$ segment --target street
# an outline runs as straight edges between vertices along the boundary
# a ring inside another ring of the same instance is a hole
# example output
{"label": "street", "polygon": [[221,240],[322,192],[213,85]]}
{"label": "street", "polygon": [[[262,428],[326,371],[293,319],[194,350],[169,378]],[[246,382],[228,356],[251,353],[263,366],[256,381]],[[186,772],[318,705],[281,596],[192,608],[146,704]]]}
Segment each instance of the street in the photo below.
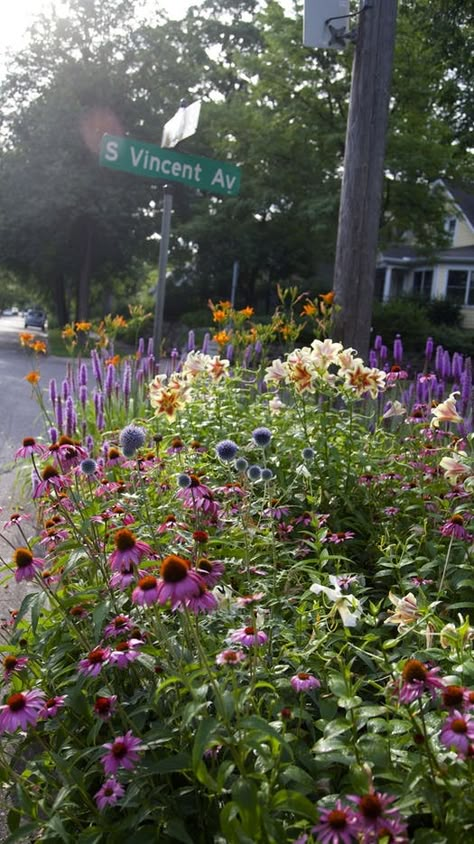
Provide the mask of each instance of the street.
{"label": "street", "polygon": [[[21,445],[25,436],[39,436],[45,433],[45,426],[30,385],[24,378],[33,368],[41,372],[40,387],[47,391],[50,378],[55,377],[60,384],[65,374],[66,358],[43,356],[37,360],[31,352],[21,347],[18,336],[24,329],[23,317],[16,316],[0,317],[0,507],[4,509],[0,514],[0,533],[4,533],[17,546],[22,544],[16,530],[3,531],[3,525],[12,513],[30,510],[29,485],[20,479],[16,469],[23,461],[14,461],[14,453]],[[0,621],[9,618],[11,609],[18,608],[26,591],[25,587],[12,584],[0,587]],[[0,535],[0,557],[8,562],[11,558],[12,550],[5,539]],[[30,333],[45,341],[46,335],[38,329],[27,329]],[[35,523],[23,522],[31,532]]]}

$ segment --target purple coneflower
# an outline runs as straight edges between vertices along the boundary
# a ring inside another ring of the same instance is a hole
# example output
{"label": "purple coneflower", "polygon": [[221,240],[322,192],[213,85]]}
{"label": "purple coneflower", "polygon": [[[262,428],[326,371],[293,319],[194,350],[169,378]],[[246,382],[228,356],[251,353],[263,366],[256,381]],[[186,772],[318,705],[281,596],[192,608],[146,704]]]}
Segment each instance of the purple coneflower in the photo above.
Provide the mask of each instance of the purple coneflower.
{"label": "purple coneflower", "polygon": [[157,602],[159,593],[158,589],[159,583],[157,578],[152,575],[144,575],[139,581],[132,593],[132,602],[141,605],[150,605]]}
{"label": "purple coneflower", "polygon": [[35,483],[33,494],[33,498],[39,498],[46,494],[48,494],[53,490],[58,492],[66,487],[71,485],[72,481],[64,475],[60,475],[59,471],[51,464],[47,464],[43,469],[41,473],[41,481]]}
{"label": "purple coneflower", "polygon": [[409,704],[422,697],[425,691],[430,692],[432,697],[436,694],[437,690],[444,688],[444,683],[437,675],[440,671],[439,667],[429,668],[423,663],[416,659],[409,659],[405,664],[402,671],[402,683],[399,692],[399,702],[405,704]]}
{"label": "purple coneflower", "polygon": [[356,831],[364,836],[364,840],[379,840],[384,833],[390,841],[408,841],[406,826],[402,820],[397,809],[389,806],[396,798],[379,792],[371,791],[362,796],[350,796],[349,798],[358,804],[358,811],[355,817],[354,826]]}
{"label": "purple coneflower", "polygon": [[309,691],[312,689],[319,688],[321,684],[319,680],[315,676],[305,672],[300,672],[291,678],[290,683],[293,689],[297,692],[304,692]]}
{"label": "purple coneflower", "polygon": [[30,550],[24,547],[16,548],[13,558],[13,562],[16,566],[15,577],[16,582],[19,582],[23,580],[32,580],[34,577],[36,572],[42,569],[44,561],[39,558],[35,558]]}
{"label": "purple coneflower", "polygon": [[231,649],[228,649],[223,651],[216,656],[216,663],[219,665],[225,665],[234,666],[245,660],[246,656],[243,651]]}
{"label": "purple coneflower", "polygon": [[343,806],[341,800],[337,800],[334,808],[321,810],[318,824],[311,830],[313,834],[321,844],[349,844],[357,838],[357,834],[355,827],[356,814],[352,808]]}
{"label": "purple coneflower", "polygon": [[29,661],[27,657],[17,657],[13,655],[9,654],[4,657],[3,662],[4,673],[3,674],[4,680],[9,680],[13,673],[21,671],[25,667]]}
{"label": "purple coneflower", "polygon": [[133,624],[130,618],[124,615],[118,615],[104,628],[104,637],[116,637],[122,635],[133,628]]}
{"label": "purple coneflower", "polygon": [[15,526],[19,525],[22,521],[31,519],[31,515],[27,514],[14,513],[10,515],[10,517],[4,524],[3,529],[6,529]]}
{"label": "purple coneflower", "polygon": [[161,578],[158,587],[158,599],[160,604],[165,604],[169,599],[171,602],[171,609],[176,609],[180,604],[185,603],[190,599],[199,595],[201,591],[201,587],[206,585],[204,578],[199,574],[191,569],[189,561],[179,556],[172,554],[164,558],[160,568],[160,574]]}
{"label": "purple coneflower", "polygon": [[99,810],[103,810],[108,806],[112,806],[116,804],[120,798],[124,795],[125,791],[123,787],[114,777],[107,779],[99,790],[95,795],[95,799]]}
{"label": "purple coneflower", "polygon": [[335,544],[339,544],[351,539],[354,538],[355,535],[353,531],[344,531],[340,532],[329,533],[324,539],[323,542],[329,542]]}
{"label": "purple coneflower", "polygon": [[43,692],[36,689],[24,692],[12,694],[7,699],[4,705],[0,706],[0,732],[13,732],[19,727],[23,730],[27,729],[28,724],[34,726],[37,722],[43,709],[45,701],[45,696]]}
{"label": "purple coneflower", "polygon": [[229,640],[233,643],[240,644],[246,647],[258,646],[263,645],[267,642],[268,638],[267,634],[263,631],[256,630],[254,626],[247,626],[245,627],[234,631],[229,635]]}
{"label": "purple coneflower", "polygon": [[455,709],[442,725],[439,738],[441,743],[449,749],[454,748],[459,756],[465,757],[468,753],[471,746],[474,740],[474,718],[469,714],[462,714],[459,710]]}
{"label": "purple coneflower", "polygon": [[[109,581],[109,585],[112,589],[117,587],[124,592],[135,580],[137,576],[137,572],[133,565],[122,565],[119,571],[114,572]],[[145,576],[145,572],[141,571],[138,571],[139,576]]]}
{"label": "purple coneflower", "polygon": [[102,745],[108,752],[101,757],[101,761],[103,765],[106,774],[115,774],[117,770],[121,767],[129,770],[133,769],[139,757],[139,752],[142,748],[141,740],[133,736],[130,730],[123,736],[119,736],[112,742]]}
{"label": "purple coneflower", "polygon": [[94,705],[94,713],[100,718],[105,721],[111,717],[115,710],[117,698],[116,694],[111,696],[97,696]]}
{"label": "purple coneflower", "polygon": [[98,647],[89,652],[86,658],[80,660],[78,668],[79,672],[87,676],[98,676],[104,665],[106,665],[109,660],[111,652],[109,648],[102,648]]}
{"label": "purple coneflower", "polygon": [[186,600],[185,605],[187,609],[196,614],[200,612],[207,613],[215,611],[217,609],[218,603],[216,597],[210,592],[205,584],[200,585],[198,594],[193,596]]}
{"label": "purple coneflower", "polygon": [[114,534],[115,551],[113,551],[109,557],[109,561],[112,571],[120,571],[123,565],[138,564],[145,555],[154,557],[154,553],[151,547],[146,543],[137,539],[133,532],[126,528],[121,528]]}
{"label": "purple coneflower", "polygon": [[455,514],[440,527],[440,535],[447,537],[453,537],[456,539],[465,540],[470,538],[470,533],[464,528],[464,517],[460,514]]}
{"label": "purple coneflower", "polygon": [[213,588],[218,582],[224,573],[225,567],[223,563],[219,561],[212,561],[204,557],[202,557],[197,560],[196,567],[198,573],[205,583],[208,588]]}
{"label": "purple coneflower", "polygon": [[126,669],[129,663],[137,659],[139,655],[139,647],[143,645],[143,641],[133,638],[126,641],[121,641],[115,644],[110,655],[110,663],[117,666],[120,669]]}
{"label": "purple coneflower", "polygon": [[42,457],[47,453],[47,449],[45,446],[41,445],[32,437],[27,437],[22,440],[22,445],[15,453],[14,457],[16,459],[20,457],[25,458],[30,456],[36,454]]}
{"label": "purple coneflower", "polygon": [[56,716],[58,712],[64,705],[66,699],[66,695],[62,695],[60,696],[54,696],[46,700],[44,707],[41,712],[40,715],[41,718],[51,718]]}

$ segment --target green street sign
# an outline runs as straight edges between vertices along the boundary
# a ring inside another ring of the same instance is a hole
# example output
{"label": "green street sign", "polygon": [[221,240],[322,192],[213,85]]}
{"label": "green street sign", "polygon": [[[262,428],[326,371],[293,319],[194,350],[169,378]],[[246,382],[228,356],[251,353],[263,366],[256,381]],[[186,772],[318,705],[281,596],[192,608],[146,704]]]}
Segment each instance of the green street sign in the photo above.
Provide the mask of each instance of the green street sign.
{"label": "green street sign", "polygon": [[240,186],[240,168],[227,162],[217,161],[203,157],[190,155],[132,139],[128,137],[105,134],[102,138],[99,161],[101,166],[141,176],[169,181],[176,181],[194,188],[213,193],[234,196],[238,194]]}

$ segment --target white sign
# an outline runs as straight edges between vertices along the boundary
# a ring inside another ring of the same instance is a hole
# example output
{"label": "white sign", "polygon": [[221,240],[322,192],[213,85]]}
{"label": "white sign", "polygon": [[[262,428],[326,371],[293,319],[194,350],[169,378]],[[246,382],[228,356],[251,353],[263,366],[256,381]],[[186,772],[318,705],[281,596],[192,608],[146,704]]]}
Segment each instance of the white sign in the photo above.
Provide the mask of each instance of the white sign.
{"label": "white sign", "polygon": [[174,116],[165,124],[162,137],[161,146],[167,148],[173,147],[186,138],[192,136],[196,131],[200,115],[201,101],[196,101],[185,107],[180,107]]}
{"label": "white sign", "polygon": [[349,26],[350,0],[304,0],[303,27],[303,46],[329,49],[343,49],[345,45],[343,39],[344,34],[348,32]]}

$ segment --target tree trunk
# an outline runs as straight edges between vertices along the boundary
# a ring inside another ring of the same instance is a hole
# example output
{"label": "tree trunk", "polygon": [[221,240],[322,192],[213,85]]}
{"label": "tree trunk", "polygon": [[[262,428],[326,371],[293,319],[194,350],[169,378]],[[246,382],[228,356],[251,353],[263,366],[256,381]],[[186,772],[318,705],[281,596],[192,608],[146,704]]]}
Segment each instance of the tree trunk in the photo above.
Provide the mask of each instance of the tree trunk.
{"label": "tree trunk", "polygon": [[80,273],[78,281],[77,292],[76,315],[76,322],[87,321],[89,314],[89,304],[90,282],[92,259],[92,223],[86,219],[84,227],[84,249]]}
{"label": "tree trunk", "polygon": [[69,320],[69,312],[66,300],[65,283],[63,272],[57,272],[54,276],[53,285],[54,283],[54,296],[56,315],[58,322],[58,326],[63,327]]}
{"label": "tree trunk", "polygon": [[344,171],[341,194],[334,280],[335,303],[340,307],[335,309],[332,330],[333,337],[341,341],[345,347],[354,347],[362,357],[367,358],[370,336],[383,181],[383,171],[398,0],[372,0],[362,8],[354,58],[350,102],[346,136]]}

